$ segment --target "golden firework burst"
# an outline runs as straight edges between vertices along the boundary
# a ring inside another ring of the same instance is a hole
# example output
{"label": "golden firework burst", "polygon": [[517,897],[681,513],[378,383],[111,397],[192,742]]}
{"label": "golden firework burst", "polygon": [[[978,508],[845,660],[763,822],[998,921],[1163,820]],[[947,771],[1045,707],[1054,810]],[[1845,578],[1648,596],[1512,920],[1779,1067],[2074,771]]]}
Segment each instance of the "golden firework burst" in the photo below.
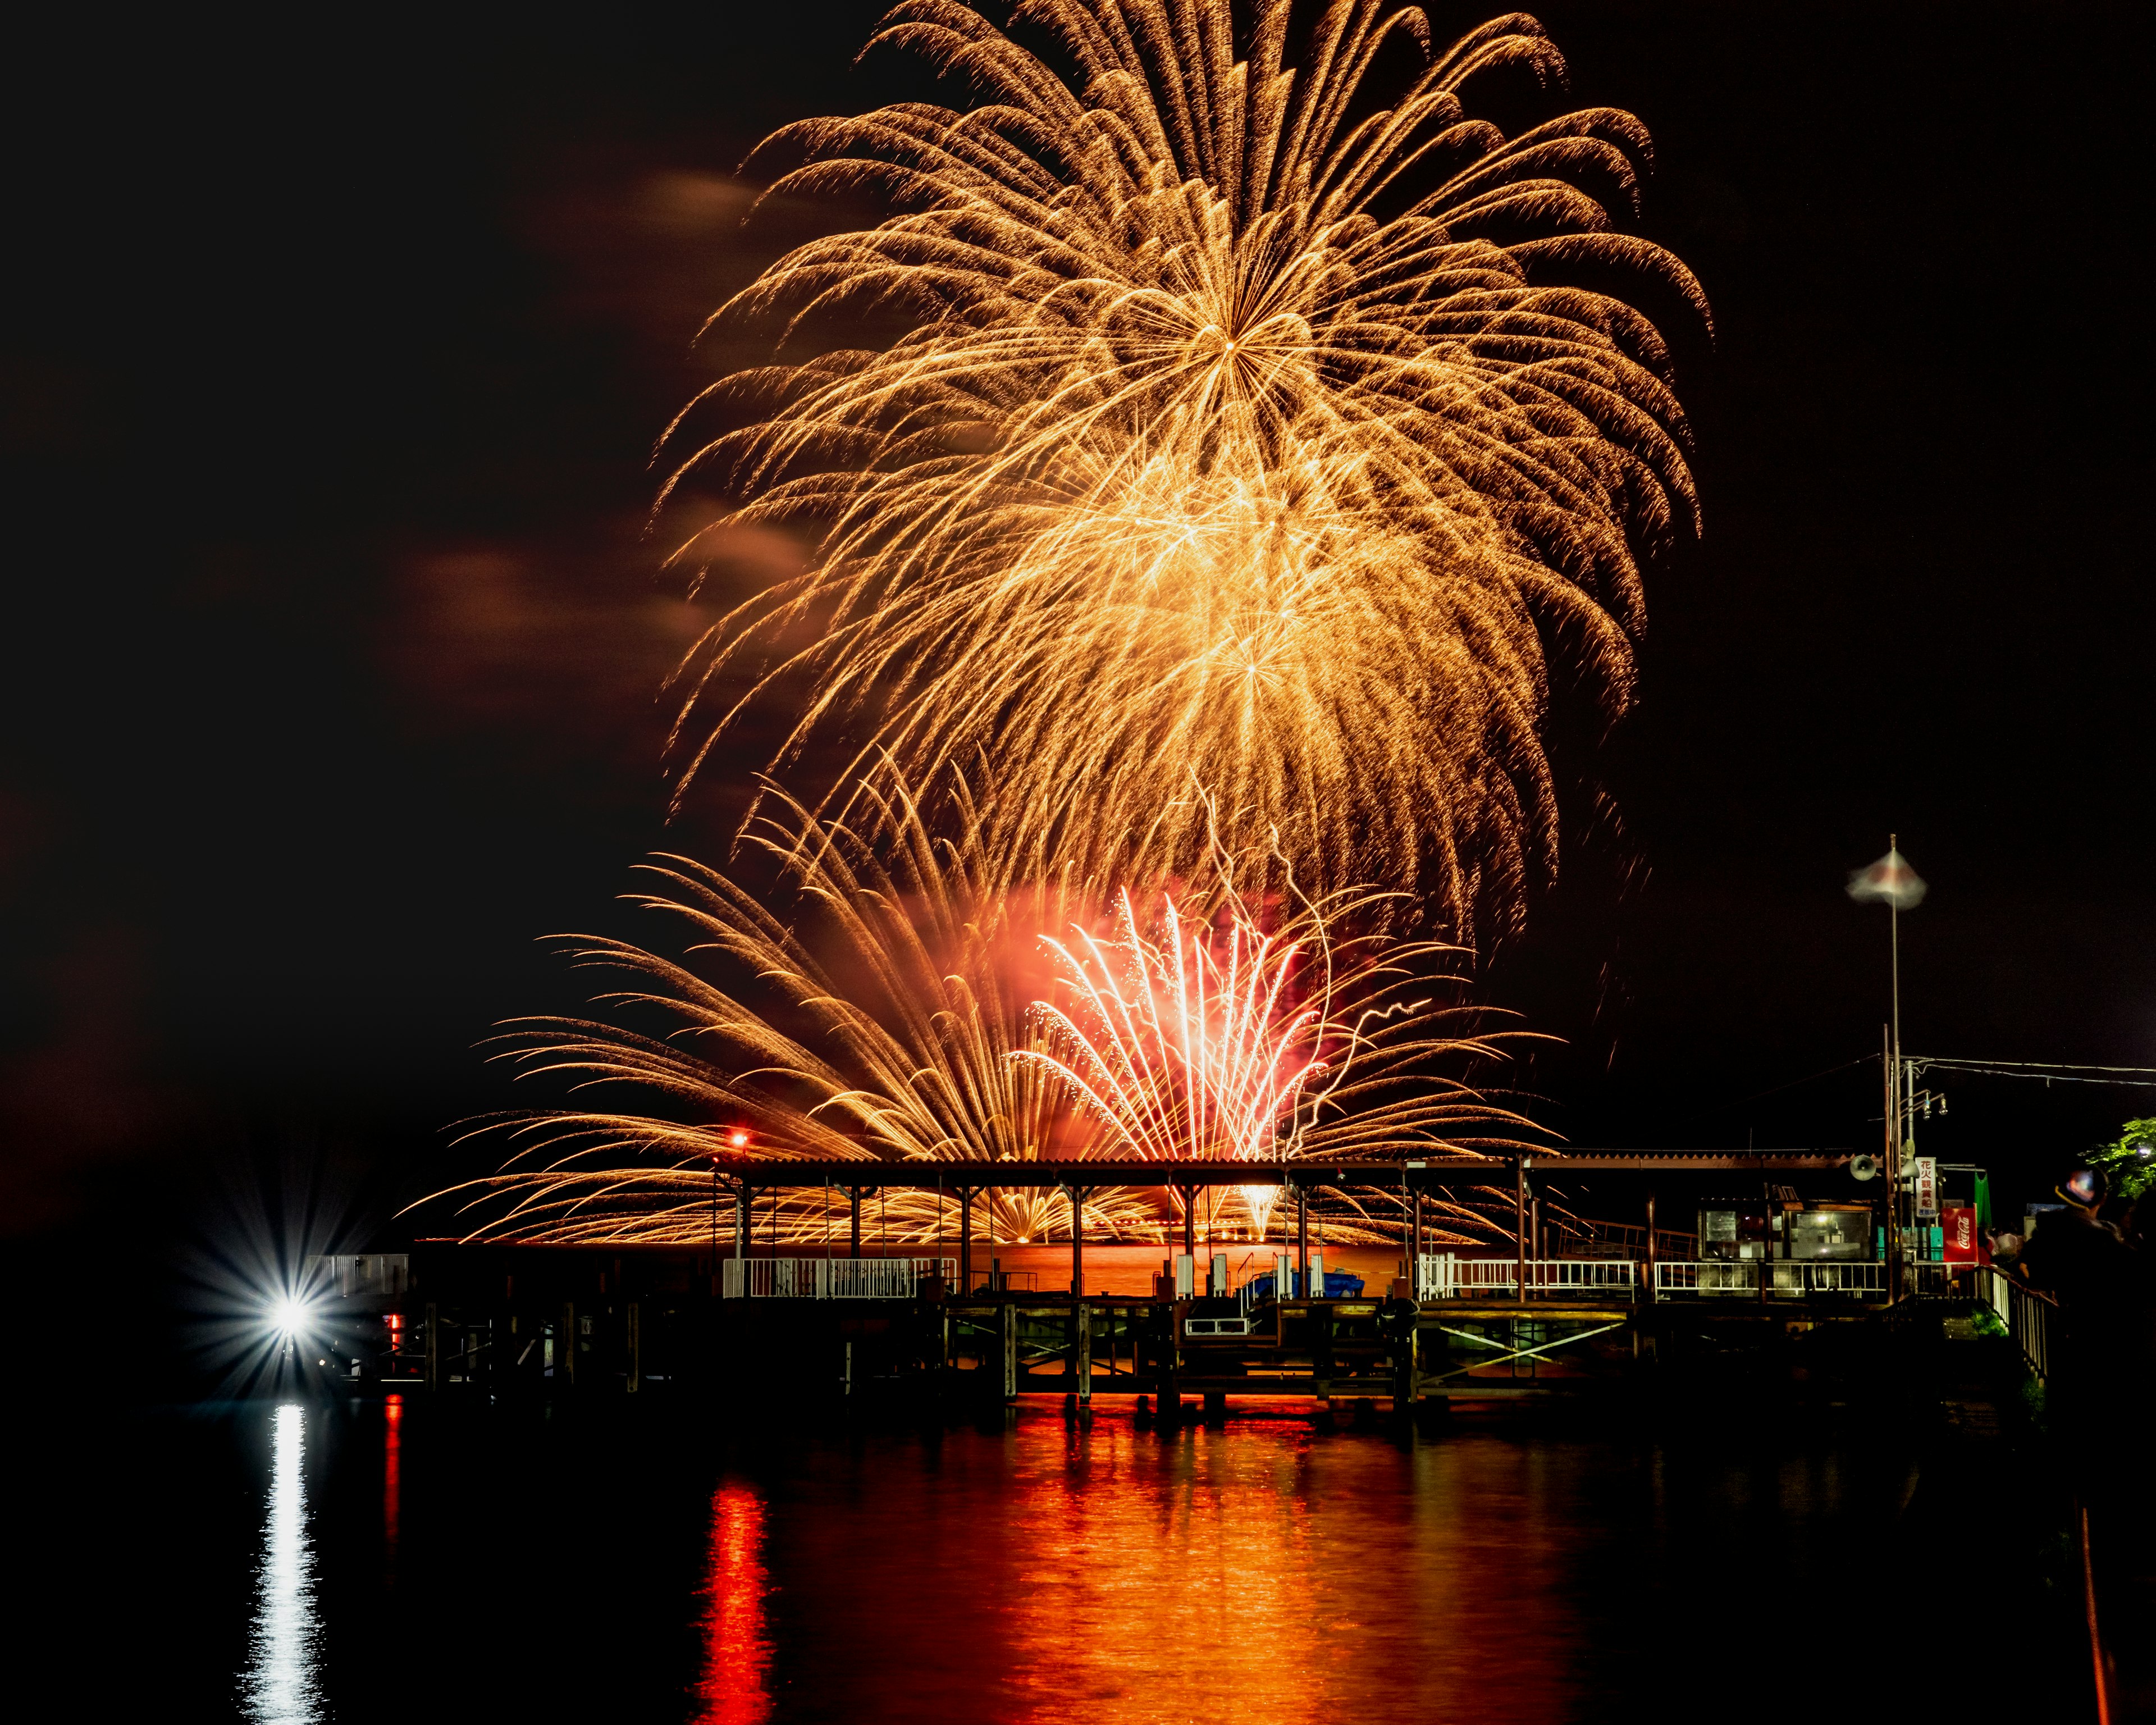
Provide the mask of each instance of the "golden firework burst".
{"label": "golden firework burst", "polygon": [[[1014,18],[1052,40],[1052,64],[954,0],[914,0],[888,15],[875,40],[919,54],[974,92],[966,110],[913,103],[785,128],[767,146],[799,158],[773,189],[804,195],[871,190],[890,200],[885,220],[793,251],[718,316],[778,321],[786,343],[809,351],[714,386],[747,421],[706,443],[683,469],[719,473],[740,501],[726,520],[809,532],[811,567],[732,609],[685,667],[696,738],[683,782],[744,710],[813,680],[781,757],[863,725],[919,778],[950,762],[983,762],[1006,792],[983,845],[1014,875],[1062,857],[1109,879],[1101,847],[1131,850],[1138,879],[1194,866],[1217,818],[1234,845],[1282,855],[1318,891],[1377,877],[1414,884],[1464,933],[1477,907],[1510,915],[1529,870],[1553,862],[1556,809],[1540,739],[1553,640],[1613,708],[1625,704],[1642,610],[1640,560],[1694,512],[1667,347],[1642,310],[1567,277],[1652,283],[1705,314],[1697,285],[1673,257],[1613,225],[1635,200],[1645,131],[1610,108],[1568,113],[1508,138],[1467,107],[1478,81],[1512,67],[1554,79],[1562,62],[1537,24],[1513,14],[1434,51],[1419,10],[1340,0],[1299,28],[1284,0],[1240,14],[1222,0],[1026,0]],[[873,310],[905,326],[876,349],[824,347],[832,321]],[[1217,812],[1181,793],[1193,776],[1212,791]]]}

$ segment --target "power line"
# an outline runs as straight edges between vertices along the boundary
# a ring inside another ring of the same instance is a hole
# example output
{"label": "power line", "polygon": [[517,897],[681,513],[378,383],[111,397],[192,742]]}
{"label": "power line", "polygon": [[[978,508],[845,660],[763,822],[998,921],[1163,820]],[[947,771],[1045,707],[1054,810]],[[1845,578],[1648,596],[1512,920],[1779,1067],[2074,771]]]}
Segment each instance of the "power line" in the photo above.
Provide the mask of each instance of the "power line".
{"label": "power line", "polygon": [[1768,1088],[1717,1106],[1732,1107],[1808,1084],[1821,1078],[1879,1060],[1881,1055],[1868,1054],[1803,1077]]}
{"label": "power line", "polygon": [[[2061,1063],[1996,1062],[1908,1056],[1911,1065],[1919,1070],[1932,1069],[1974,1075],[2042,1080],[2045,1083],[2071,1082],[2118,1087],[2156,1088],[2156,1067],[2082,1065]],[[2083,1074],[2143,1074],[2141,1077],[2087,1076]]]}
{"label": "power line", "polygon": [[1917,1063],[1953,1065],[1979,1065],[1985,1069],[2010,1069],[2059,1073],[2076,1072],[2132,1073],[2156,1076],[2156,1066],[2132,1066],[2102,1065],[2053,1062],[2041,1063],[1996,1060],[1968,1061],[1949,1057],[1912,1056],[1906,1057]]}

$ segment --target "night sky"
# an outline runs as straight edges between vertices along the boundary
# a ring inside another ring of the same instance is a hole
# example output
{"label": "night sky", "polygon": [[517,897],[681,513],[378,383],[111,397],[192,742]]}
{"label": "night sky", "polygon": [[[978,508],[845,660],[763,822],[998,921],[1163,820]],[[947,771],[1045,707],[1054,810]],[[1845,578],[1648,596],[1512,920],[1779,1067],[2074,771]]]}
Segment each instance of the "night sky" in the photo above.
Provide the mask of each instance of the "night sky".
{"label": "night sky", "polygon": [[[726,787],[762,762],[739,753],[669,828],[660,681],[701,622],[644,534],[653,439],[719,360],[690,350],[699,319],[793,235],[781,218],[742,228],[742,157],[773,126],[911,90],[900,68],[850,63],[878,8],[812,3],[675,16],[349,17],[348,29],[186,19],[13,27],[8,94],[5,450],[10,543],[0,751],[0,1233],[52,1240],[97,1227],[180,1230],[236,1163],[315,1166],[369,1214],[475,1166],[441,1128],[510,1096],[471,1048],[497,1019],[579,998],[534,937],[624,924],[611,900],[647,849],[721,850]],[[1778,1088],[1876,1052],[1886,1001],[1886,913],[1841,892],[1895,831],[1933,893],[1903,923],[1907,1046],[1985,1059],[2156,1065],[2156,822],[2147,766],[2153,640],[2141,522],[2147,462],[2145,7],[1597,4],[1538,8],[1573,64],[1570,101],[1631,108],[1658,146],[1643,227],[1693,265],[1714,304],[1714,341],[1676,327],[1706,516],[1704,538],[1653,572],[1639,707],[1604,744],[1562,743],[1577,817],[1599,783],[1622,820],[1582,834],[1524,939],[1487,963],[1482,997],[1567,1040],[1523,1074],[1542,1117],[1579,1144],[1874,1143],[1876,1066]],[[2156,1092],[1964,1079],[1928,1148],[2003,1167],[2031,1189]]]}

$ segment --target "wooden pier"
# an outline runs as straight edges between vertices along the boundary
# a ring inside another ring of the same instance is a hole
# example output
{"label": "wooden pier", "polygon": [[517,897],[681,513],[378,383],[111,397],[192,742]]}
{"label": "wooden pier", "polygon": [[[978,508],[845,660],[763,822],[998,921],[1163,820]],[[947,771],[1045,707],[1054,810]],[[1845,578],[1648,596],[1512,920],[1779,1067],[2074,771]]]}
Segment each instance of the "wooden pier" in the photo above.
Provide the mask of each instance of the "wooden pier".
{"label": "wooden pier", "polygon": [[[1673,1262],[1661,1255],[1650,1183],[1634,1255],[1570,1259],[1534,1255],[1527,1176],[1548,1172],[1818,1178],[1845,1168],[1847,1152],[1603,1152],[1407,1163],[714,1163],[712,1231],[702,1247],[552,1246],[418,1242],[393,1274],[386,1259],[336,1259],[321,1296],[336,1340],[321,1357],[359,1385],[524,1394],[690,1393],[723,1399],[802,1394],[844,1403],[896,1389],[988,1405],[1055,1394],[1081,1412],[1101,1397],[1140,1397],[1163,1420],[1183,1418],[1185,1395],[1217,1418],[1230,1398],[1298,1398],[1411,1414],[1432,1399],[1583,1387],[1625,1378],[1688,1350],[1781,1347],[1794,1337],[1878,1330],[1925,1297],[1969,1294],[1941,1265],[1810,1264],[1769,1258]],[[1087,1291],[1085,1230],[1073,1225],[1069,1288],[1037,1293],[975,1263],[974,1199],[994,1187],[1061,1188],[1079,1224],[1087,1197],[1109,1184],[1177,1188],[1183,1196],[1183,1240],[1148,1296]],[[1320,1284],[1309,1231],[1313,1194],[1336,1188],[1391,1189],[1407,1218],[1397,1278],[1348,1298]],[[1267,1183],[1282,1187],[1293,1232],[1270,1252],[1275,1274],[1229,1290],[1218,1256],[1200,1292],[1194,1224],[1200,1188]],[[1425,1251],[1423,1194],[1460,1181],[1509,1184],[1517,1197],[1511,1254],[1475,1258]],[[845,1254],[783,1257],[752,1241],[758,1197],[819,1185],[844,1199],[852,1216]],[[863,1197],[900,1184],[952,1199],[955,1239],[916,1258],[863,1255],[859,1230]]]}

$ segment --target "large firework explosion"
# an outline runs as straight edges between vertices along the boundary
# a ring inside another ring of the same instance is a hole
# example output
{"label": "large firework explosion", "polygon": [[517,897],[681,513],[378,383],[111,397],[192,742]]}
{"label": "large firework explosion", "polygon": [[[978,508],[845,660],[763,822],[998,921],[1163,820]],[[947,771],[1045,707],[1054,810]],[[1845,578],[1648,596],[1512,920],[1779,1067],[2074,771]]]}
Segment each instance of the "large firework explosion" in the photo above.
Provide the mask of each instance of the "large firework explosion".
{"label": "large firework explosion", "polygon": [[[1139,878],[1190,868],[1207,841],[1207,810],[1179,791],[1194,777],[1210,790],[1235,845],[1275,849],[1320,893],[1373,878],[1405,882],[1455,931],[1515,913],[1525,878],[1554,862],[1556,811],[1540,739],[1553,642],[1612,709],[1625,704],[1642,611],[1640,559],[1693,516],[1667,349],[1640,309],[1566,278],[1630,282],[1705,315],[1693,279],[1665,251],[1614,230],[1611,207],[1630,214],[1648,138],[1635,118],[1609,108],[1570,112],[1509,138],[1467,106],[1481,83],[1510,69],[1553,81],[1563,62],[1537,23],[1515,13],[1435,51],[1419,10],[1337,0],[1299,25],[1285,0],[1241,13],[1223,0],[1019,0],[1007,33],[955,0],[912,0],[888,14],[875,41],[916,54],[972,93],[964,110],[915,102],[784,128],[764,150],[793,160],[774,193],[880,196],[886,219],[793,250],[717,315],[732,324],[778,323],[781,362],[714,386],[747,421],[705,444],[687,467],[720,476],[741,502],[727,520],[807,532],[811,566],[726,615],[690,664],[690,773],[746,708],[813,682],[781,757],[863,726],[921,778],[949,761],[985,762],[1003,793],[984,845],[1019,876],[1060,856],[1105,875],[1093,842],[1139,835]],[[872,315],[905,325],[886,347],[819,349],[833,321]]]}
{"label": "large firework explosion", "polygon": [[[682,926],[681,957],[613,939],[570,937],[574,961],[622,973],[629,984],[598,999],[606,1017],[535,1019],[507,1026],[501,1055],[526,1071],[631,1093],[631,1109],[552,1109],[486,1122],[520,1147],[502,1172],[462,1189],[475,1235],[526,1240],[702,1243],[735,1205],[714,1170],[752,1174],[754,1160],[818,1158],[842,1189],[850,1160],[918,1162],[921,1185],[882,1196],[876,1230],[897,1242],[947,1236],[957,1219],[938,1181],[1009,1161],[1100,1160],[1105,1184],[1085,1209],[1089,1235],[1158,1240],[1180,1225],[1178,1193],[1109,1185],[1114,1160],[1429,1156],[1505,1147],[1525,1122],[1433,1067],[1496,1058],[1491,1039],[1456,1033],[1455,986],[1432,963],[1445,949],[1354,933],[1376,901],[1366,895],[1271,906],[1240,895],[1234,857],[1216,850],[1202,875],[1141,905],[1127,890],[1108,899],[1068,870],[1027,890],[992,885],[965,839],[932,834],[918,804],[886,778],[871,783],[876,843],[773,792],[750,842],[773,868],[796,920],[783,921],[729,875],[675,857],[649,865],[662,886],[632,900]],[[1052,1190],[992,1187],[980,1222],[991,1240],[1068,1238],[1068,1199]],[[846,1234],[850,1217],[829,1189],[797,1189],[758,1211],[758,1237],[822,1242]],[[1334,1236],[1385,1237],[1393,1200],[1332,1194],[1325,1206]],[[1253,1185],[1210,1228],[1264,1238],[1272,1192]]]}

